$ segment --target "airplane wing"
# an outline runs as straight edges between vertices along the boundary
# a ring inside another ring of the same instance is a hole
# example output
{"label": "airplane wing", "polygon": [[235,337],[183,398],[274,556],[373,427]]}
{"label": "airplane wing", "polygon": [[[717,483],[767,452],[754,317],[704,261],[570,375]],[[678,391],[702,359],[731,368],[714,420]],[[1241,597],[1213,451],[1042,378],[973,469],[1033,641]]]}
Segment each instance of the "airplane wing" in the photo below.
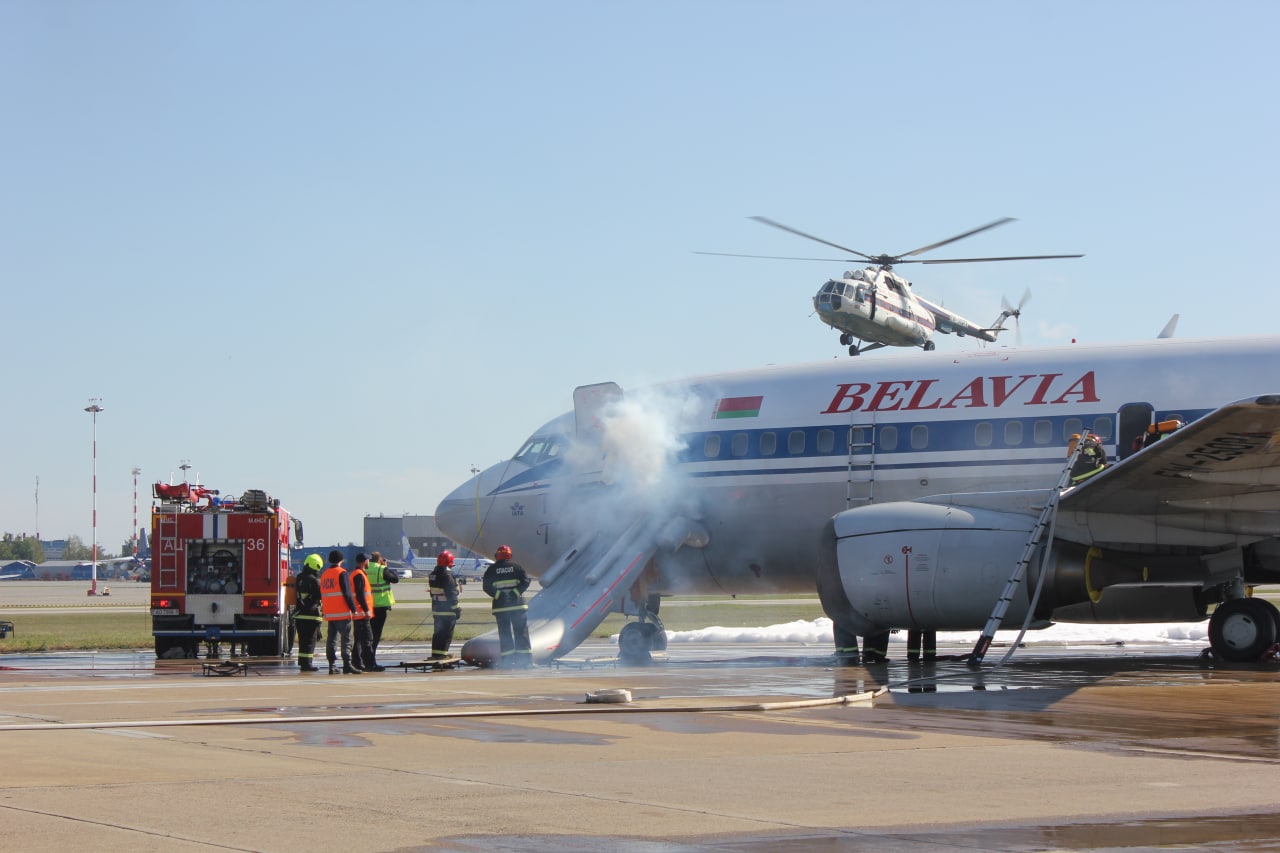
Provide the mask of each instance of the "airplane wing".
{"label": "airplane wing", "polygon": [[991,342],[997,341],[993,332],[917,295],[916,299],[934,315],[936,329],[940,332],[972,337]]}
{"label": "airplane wing", "polygon": [[1058,509],[1098,532],[1127,524],[1137,528],[1136,517],[1145,517],[1157,543],[1174,541],[1166,532],[1173,528],[1185,535],[1203,534],[1202,544],[1222,543],[1222,537],[1258,537],[1280,535],[1280,395],[1265,395],[1232,403],[1212,412],[1064,493]]}

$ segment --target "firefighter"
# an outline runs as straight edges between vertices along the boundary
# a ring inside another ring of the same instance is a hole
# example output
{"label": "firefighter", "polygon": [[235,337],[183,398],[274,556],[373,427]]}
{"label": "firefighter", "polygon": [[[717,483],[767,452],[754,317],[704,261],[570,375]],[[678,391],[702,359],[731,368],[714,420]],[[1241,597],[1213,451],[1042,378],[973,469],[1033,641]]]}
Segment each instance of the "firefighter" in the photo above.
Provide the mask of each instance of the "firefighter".
{"label": "firefighter", "polygon": [[359,674],[362,670],[352,666],[350,651],[351,647],[351,625],[356,606],[349,574],[342,565],[343,557],[341,550],[333,549],[329,555],[329,566],[320,577],[323,616],[327,624],[326,651],[330,674],[337,674],[336,659],[339,642],[344,674]]}
{"label": "firefighter", "polygon": [[373,598],[372,587],[367,574],[368,557],[362,553],[357,553],[355,567],[351,572],[351,584],[356,606],[352,615],[353,635],[352,666],[358,670],[366,672],[383,672],[386,668],[377,664],[372,643],[372,633],[370,625],[373,615]]}
{"label": "firefighter", "polygon": [[501,665],[527,669],[533,665],[531,647],[527,623],[527,605],[522,596],[532,582],[524,569],[512,561],[513,552],[509,546],[503,545],[496,548],[495,562],[488,567],[483,577],[483,590],[492,597],[492,609],[499,633],[501,654]]}
{"label": "firefighter", "polygon": [[319,573],[324,565],[322,558],[317,554],[310,554],[304,560],[302,570],[295,578],[294,585],[297,603],[294,613],[294,621],[297,633],[298,659],[299,670],[306,672],[317,671],[313,661],[315,648],[322,622],[321,609],[322,596]]}
{"label": "firefighter", "polygon": [[394,569],[389,568],[386,560],[377,550],[371,554],[370,562],[366,570],[373,594],[374,615],[370,623],[373,651],[376,656],[387,617],[396,600],[390,585],[400,582],[399,573]]}
{"label": "firefighter", "polygon": [[447,550],[438,555],[435,568],[429,578],[429,590],[432,602],[432,609],[434,620],[431,657],[437,659],[448,658],[456,623],[461,614],[459,603],[459,585],[451,570],[454,564],[454,555]]}
{"label": "firefighter", "polygon": [[1107,462],[1107,457],[1099,436],[1089,432],[1081,441],[1080,451],[1072,467],[1071,476],[1071,484],[1077,484],[1105,469]]}

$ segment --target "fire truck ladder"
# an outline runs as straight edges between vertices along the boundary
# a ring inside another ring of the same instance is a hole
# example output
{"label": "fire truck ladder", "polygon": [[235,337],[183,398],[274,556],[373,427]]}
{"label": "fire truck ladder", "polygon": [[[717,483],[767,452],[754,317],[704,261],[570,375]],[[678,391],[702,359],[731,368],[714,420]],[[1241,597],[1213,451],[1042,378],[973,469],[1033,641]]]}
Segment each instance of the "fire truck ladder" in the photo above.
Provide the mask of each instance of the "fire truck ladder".
{"label": "fire truck ladder", "polygon": [[162,510],[159,521],[159,542],[152,545],[159,548],[158,560],[153,558],[153,571],[159,571],[158,580],[160,588],[169,589],[176,587],[178,580],[178,515],[177,511],[170,513]]}
{"label": "fire truck ladder", "polygon": [[[854,424],[851,419],[847,435],[847,470],[846,509],[851,508],[855,502],[874,503],[875,461],[876,435],[874,423]],[[855,452],[866,451],[866,476],[867,494],[863,496],[854,496],[855,475]]]}
{"label": "fire truck ladder", "polygon": [[1083,448],[1084,440],[1079,440],[1069,457],[1056,486],[1051,492],[1030,534],[1024,550],[994,607],[982,633],[968,659],[970,666],[980,666],[1016,592],[1021,584],[1035,552],[1048,532],[1050,543],[1059,502],[1063,491],[1070,482],[1072,469]]}

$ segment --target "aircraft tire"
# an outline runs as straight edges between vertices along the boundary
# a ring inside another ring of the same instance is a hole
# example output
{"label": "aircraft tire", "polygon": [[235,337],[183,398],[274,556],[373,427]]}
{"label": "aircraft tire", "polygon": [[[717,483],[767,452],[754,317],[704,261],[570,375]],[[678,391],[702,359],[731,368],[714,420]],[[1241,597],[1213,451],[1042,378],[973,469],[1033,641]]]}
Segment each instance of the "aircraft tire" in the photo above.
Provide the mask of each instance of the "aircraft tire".
{"label": "aircraft tire", "polygon": [[1273,605],[1261,599],[1249,598],[1239,598],[1226,601],[1219,605],[1210,619],[1209,628],[1210,645],[1215,655],[1230,662],[1256,662],[1266,650],[1276,643],[1278,627]]}
{"label": "aircraft tire", "polygon": [[645,632],[646,627],[653,628],[647,623],[632,622],[624,626],[620,632],[618,641],[619,653],[619,658],[623,663],[634,664],[646,664],[651,662],[651,634]]}
{"label": "aircraft tire", "polygon": [[660,624],[649,622],[643,623],[643,630],[649,643],[649,647],[650,651],[665,651],[667,647],[667,639],[665,631]]}

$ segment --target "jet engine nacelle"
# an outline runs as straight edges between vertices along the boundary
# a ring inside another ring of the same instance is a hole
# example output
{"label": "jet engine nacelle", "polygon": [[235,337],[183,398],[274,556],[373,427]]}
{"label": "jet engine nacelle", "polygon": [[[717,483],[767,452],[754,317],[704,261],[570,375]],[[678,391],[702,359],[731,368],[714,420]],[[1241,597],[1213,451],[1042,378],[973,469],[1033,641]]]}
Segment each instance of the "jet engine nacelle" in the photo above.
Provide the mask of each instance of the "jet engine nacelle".
{"label": "jet engine nacelle", "polygon": [[[881,629],[916,628],[927,630],[971,630],[983,627],[1026,545],[1036,519],[1025,515],[980,509],[918,503],[898,502],[861,507],[843,512],[833,518],[838,579],[857,624]],[[1009,605],[1005,622],[1020,624],[1027,612],[1028,596],[1019,594]]]}
{"label": "jet engine nacelle", "polygon": [[[1037,519],[1025,514],[959,506],[898,502],[860,507],[835,515],[826,535],[834,547],[834,559],[820,562],[818,587],[826,610],[849,634],[868,635],[885,629],[976,630],[983,628],[1028,542]],[[1045,569],[1047,576],[1031,627],[1045,627],[1053,621],[1101,622],[1194,621],[1204,618],[1205,600],[1201,591],[1216,582],[1212,565],[1194,556],[1139,557],[1069,542],[1054,542]],[[1008,605],[1003,623],[1006,628],[1023,624],[1041,571],[1043,544],[1034,552],[1026,575]]]}

